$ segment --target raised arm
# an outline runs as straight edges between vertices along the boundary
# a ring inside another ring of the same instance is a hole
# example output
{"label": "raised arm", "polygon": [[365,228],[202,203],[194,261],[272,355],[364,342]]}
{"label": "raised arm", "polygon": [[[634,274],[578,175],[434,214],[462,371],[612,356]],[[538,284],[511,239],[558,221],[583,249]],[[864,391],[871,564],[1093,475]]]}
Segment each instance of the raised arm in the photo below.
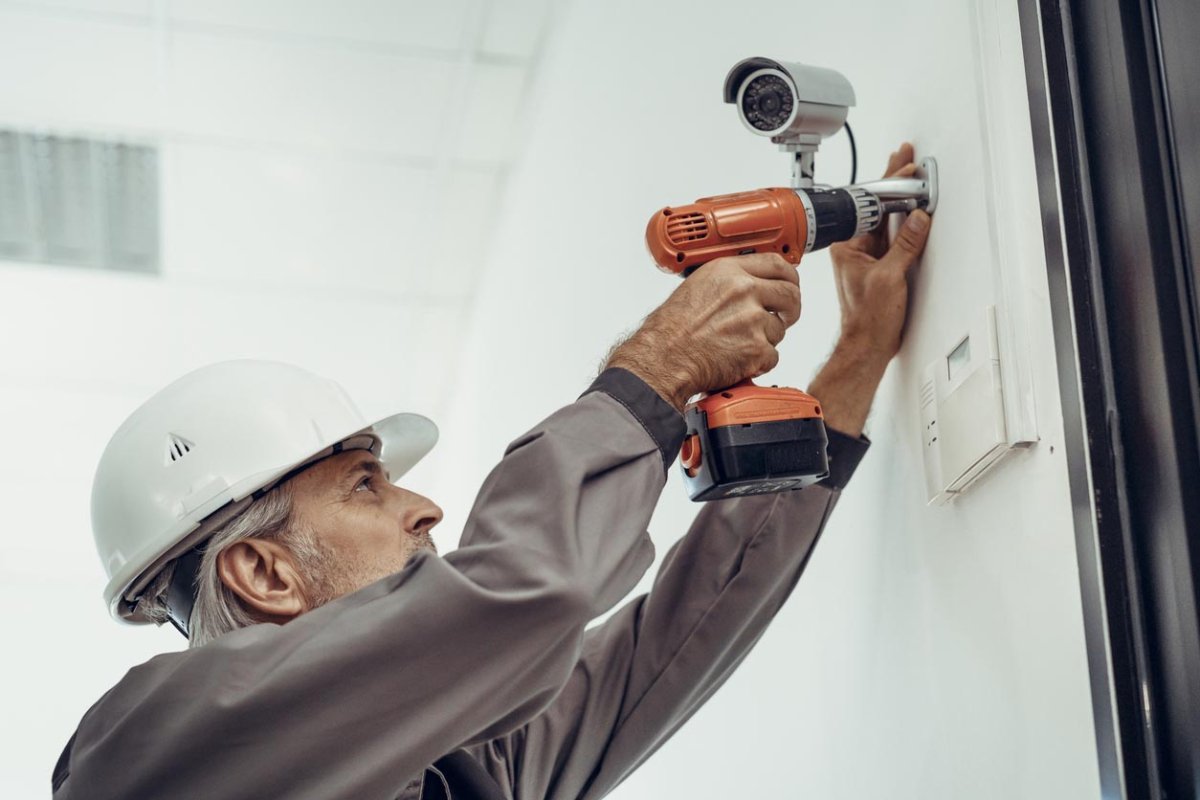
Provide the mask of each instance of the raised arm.
{"label": "raised arm", "polygon": [[607,794],[675,732],[719,688],[754,645],[796,585],[842,488],[866,449],[867,442],[830,431],[831,478],[823,484],[798,492],[747,497],[704,504],[687,533],[664,558],[651,591],[628,603],[602,625],[586,632],[580,657],[565,688],[545,713],[511,734],[471,753],[512,785],[516,800],[598,798]]}
{"label": "raised arm", "polygon": [[[559,694],[578,660],[585,625],[629,593],[654,559],[646,528],[684,433],[676,408],[647,406],[625,389],[651,390],[626,370],[613,369],[586,394],[513,442],[486,481],[468,518],[460,548],[441,559],[421,550],[402,571],[281,625],[261,624],[228,633],[205,646],[157,658],[135,669],[86,715],[66,756],[66,778],[56,797],[275,797],[392,796],[432,761],[464,744],[492,740],[532,720]],[[795,272],[780,258],[749,257],[730,261],[671,295],[661,319],[711,319],[693,340],[659,339],[651,356],[629,358],[657,369],[681,396],[739,379],[771,358],[785,322],[798,314],[787,309]],[[693,343],[707,354],[700,362],[683,357]],[[765,312],[764,303],[781,308],[779,317]]]}
{"label": "raised arm", "polygon": [[[821,399],[829,431],[830,479],[802,491],[711,502],[702,508],[688,532],[665,557],[651,592],[630,602],[599,627],[587,633],[580,658],[565,689],[546,712],[521,729],[471,753],[497,775],[508,778],[516,798],[597,799],[607,794],[668,739],[724,682],[751,649],[794,588],[841,492],[868,446],[860,434],[878,384],[899,345],[905,314],[908,273],[925,244],[930,218],[917,211],[890,247],[882,235],[865,236],[840,246],[833,254],[843,314],[841,338],[831,357],[810,385],[811,394]],[[908,145],[893,154],[886,174],[904,174],[913,157]]]}

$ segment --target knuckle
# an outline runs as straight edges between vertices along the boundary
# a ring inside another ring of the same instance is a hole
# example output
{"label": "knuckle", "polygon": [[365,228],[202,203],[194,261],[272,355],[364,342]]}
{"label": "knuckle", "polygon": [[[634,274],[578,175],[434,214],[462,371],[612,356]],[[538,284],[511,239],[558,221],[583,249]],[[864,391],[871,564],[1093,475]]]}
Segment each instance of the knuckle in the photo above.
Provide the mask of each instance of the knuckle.
{"label": "knuckle", "polygon": [[797,285],[790,285],[788,291],[790,305],[798,311],[802,302],[802,293],[800,287]]}
{"label": "knuckle", "polygon": [[755,278],[747,273],[740,271],[735,275],[731,277],[730,284],[731,292],[738,296],[746,296],[751,294],[755,291],[756,282]]}
{"label": "knuckle", "polygon": [[780,360],[780,356],[777,349],[771,346],[763,362],[763,367],[762,371],[765,372],[772,370],[777,366]]}
{"label": "knuckle", "polygon": [[768,320],[762,328],[762,339],[767,346],[773,346],[782,340],[786,332],[786,323],[776,315],[772,314],[772,319]]}
{"label": "knuckle", "polygon": [[798,284],[799,280],[798,271],[794,265],[781,255],[775,254],[774,258],[775,264],[781,278],[789,282]]}
{"label": "knuckle", "polygon": [[741,272],[740,266],[730,257],[722,257],[709,262],[699,274],[705,274],[709,280],[720,280],[731,274]]}

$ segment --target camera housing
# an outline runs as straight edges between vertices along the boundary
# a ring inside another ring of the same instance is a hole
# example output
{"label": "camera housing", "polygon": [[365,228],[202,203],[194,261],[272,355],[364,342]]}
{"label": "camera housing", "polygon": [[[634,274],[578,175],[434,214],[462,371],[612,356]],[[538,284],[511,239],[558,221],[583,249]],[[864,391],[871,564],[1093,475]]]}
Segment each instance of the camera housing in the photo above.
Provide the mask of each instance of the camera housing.
{"label": "camera housing", "polygon": [[776,144],[815,148],[822,138],[836,133],[845,123],[849,108],[856,104],[854,90],[848,79],[836,70],[753,56],[738,62],[727,74],[724,87],[724,102],[735,104],[744,125],[753,133],[770,137]]}

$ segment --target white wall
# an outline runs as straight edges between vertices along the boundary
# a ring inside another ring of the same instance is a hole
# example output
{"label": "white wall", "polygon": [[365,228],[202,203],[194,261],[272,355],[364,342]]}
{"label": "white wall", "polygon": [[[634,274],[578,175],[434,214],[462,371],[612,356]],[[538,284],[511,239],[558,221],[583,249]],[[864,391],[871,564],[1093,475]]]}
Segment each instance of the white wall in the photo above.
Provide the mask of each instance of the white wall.
{"label": "white wall", "polygon": [[[674,0],[655,2],[574,2],[538,76],[536,113],[521,159],[506,188],[496,241],[481,280],[462,366],[456,423],[441,454],[457,467],[438,484],[450,527],[460,527],[479,481],[509,440],[584,389],[609,345],[675,288],[651,263],[642,241],[646,219],[658,207],[718,193],[787,183],[787,162],[770,144],[747,133],[719,96],[726,69],[743,56],[762,54],[838,68],[851,79],[859,97],[851,117],[859,142],[860,178],[879,173],[889,151],[905,138],[940,160],[942,195],[926,257],[915,279],[915,294],[905,347],[888,372],[867,431],[875,443],[845,495],[797,592],[742,668],[702,711],[614,795],[627,800],[664,797],[961,798],[1090,798],[1099,791],[1059,404],[1015,6],[989,0],[799,4],[777,0],[755,0],[718,7]],[[1000,304],[1002,318],[1017,321],[1031,347],[1011,353],[1005,369],[1026,371],[1040,435],[1038,445],[1007,461],[950,507],[926,507],[916,391],[921,369],[988,303]],[[838,314],[827,255],[815,254],[800,265],[805,315],[789,333],[771,382],[803,387],[831,348]],[[682,533],[696,510],[673,475],[650,529],[661,555]],[[818,158],[818,179],[841,184],[850,172],[845,139],[829,141]],[[1003,292],[996,270],[1002,263],[1020,277],[1018,291]]]}

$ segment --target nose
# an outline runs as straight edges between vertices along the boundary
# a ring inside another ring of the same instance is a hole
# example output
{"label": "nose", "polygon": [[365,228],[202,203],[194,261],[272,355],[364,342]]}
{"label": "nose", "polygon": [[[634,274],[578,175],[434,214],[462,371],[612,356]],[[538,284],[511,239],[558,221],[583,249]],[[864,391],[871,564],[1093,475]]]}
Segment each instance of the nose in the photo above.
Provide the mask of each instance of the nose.
{"label": "nose", "polygon": [[443,519],[443,510],[429,499],[419,495],[414,495],[414,501],[404,513],[404,524],[405,530],[413,534],[418,534],[429,531]]}

